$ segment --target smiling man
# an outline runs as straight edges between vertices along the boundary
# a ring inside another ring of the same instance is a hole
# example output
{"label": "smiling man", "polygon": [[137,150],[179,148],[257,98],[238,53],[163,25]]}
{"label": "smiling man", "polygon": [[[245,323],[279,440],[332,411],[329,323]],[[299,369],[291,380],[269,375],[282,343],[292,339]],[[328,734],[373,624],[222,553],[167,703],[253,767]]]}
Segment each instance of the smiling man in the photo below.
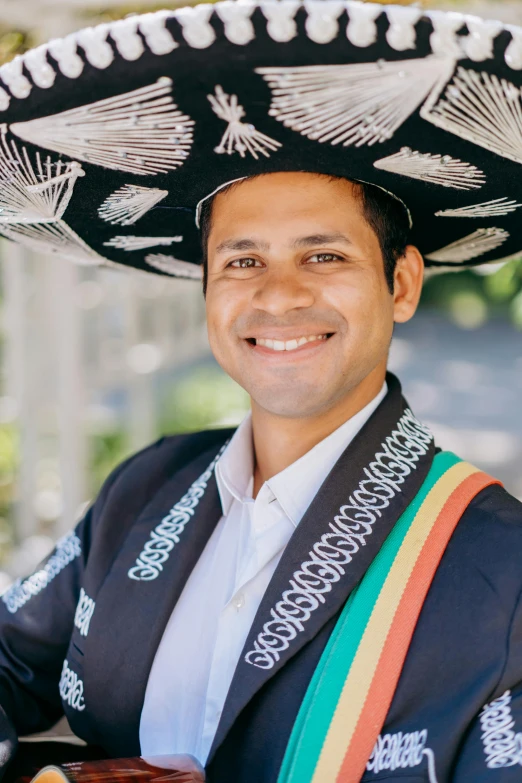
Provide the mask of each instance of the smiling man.
{"label": "smiling man", "polygon": [[206,257],[206,299],[210,344],[215,357],[228,374],[250,393],[252,401],[252,423],[257,456],[254,487],[258,489],[266,478],[280,472],[376,398],[383,388],[394,322],[404,322],[413,316],[420,296],[424,267],[421,254],[408,243],[408,217],[402,204],[372,187],[355,184],[344,179],[297,172],[265,175],[229,186],[203,208],[202,225]]}
{"label": "smiling man", "polygon": [[[116,468],[81,521],[33,575],[12,585],[0,603],[0,766],[13,776],[17,737],[47,729],[65,714],[74,732],[89,745],[68,755],[120,757],[191,754],[205,767],[208,783],[516,783],[522,776],[522,507],[493,478],[436,446],[430,430],[415,417],[387,363],[394,325],[414,317],[426,265],[436,271],[504,260],[520,253],[522,30],[458,15],[354,2],[281,0],[276,3],[219,3],[129,18],[56,41],[0,69],[0,230],[7,238],[69,259],[203,280],[210,346],[221,367],[251,395],[251,412],[236,430],[213,430],[163,438]],[[16,763],[36,757],[21,742]]]}

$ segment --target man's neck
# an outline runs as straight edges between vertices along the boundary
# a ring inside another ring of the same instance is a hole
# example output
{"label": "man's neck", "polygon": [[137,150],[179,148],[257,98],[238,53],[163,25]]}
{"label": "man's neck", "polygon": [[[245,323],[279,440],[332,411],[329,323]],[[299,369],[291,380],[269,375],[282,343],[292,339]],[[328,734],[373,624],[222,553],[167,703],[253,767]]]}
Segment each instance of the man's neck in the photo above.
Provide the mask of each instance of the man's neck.
{"label": "man's neck", "polygon": [[373,374],[351,391],[337,404],[326,411],[313,417],[299,418],[287,418],[275,415],[261,408],[252,401],[252,429],[255,460],[253,497],[256,497],[263,483],[292,464],[369,404],[381,391],[384,381],[383,373]]}

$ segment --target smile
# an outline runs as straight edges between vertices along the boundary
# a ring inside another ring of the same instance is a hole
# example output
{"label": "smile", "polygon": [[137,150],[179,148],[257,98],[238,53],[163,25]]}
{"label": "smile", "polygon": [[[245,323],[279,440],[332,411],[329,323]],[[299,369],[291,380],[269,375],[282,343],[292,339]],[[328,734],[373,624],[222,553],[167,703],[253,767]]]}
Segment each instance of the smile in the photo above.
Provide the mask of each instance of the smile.
{"label": "smile", "polygon": [[258,346],[277,352],[288,351],[294,351],[309,343],[325,341],[331,336],[331,332],[326,334],[311,335],[298,337],[288,340],[279,340],[267,338],[249,338],[248,341],[251,345]]}

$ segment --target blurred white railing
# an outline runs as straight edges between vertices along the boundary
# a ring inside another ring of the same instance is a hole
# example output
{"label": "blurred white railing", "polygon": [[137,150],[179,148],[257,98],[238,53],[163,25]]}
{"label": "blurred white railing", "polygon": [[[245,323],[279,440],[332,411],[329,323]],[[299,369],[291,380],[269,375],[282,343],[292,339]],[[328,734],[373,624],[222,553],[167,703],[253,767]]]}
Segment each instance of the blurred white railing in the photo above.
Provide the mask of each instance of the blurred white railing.
{"label": "blurred white railing", "polygon": [[[1,240],[4,358],[0,420],[14,422],[20,433],[20,465],[17,486],[16,521],[17,536],[22,539],[38,531],[41,520],[56,520],[50,532],[54,537],[69,529],[88,497],[86,470],[89,425],[98,417],[117,415],[129,437],[130,449],[138,450],[157,436],[153,392],[154,372],[166,373],[209,354],[201,286],[195,281],[173,280],[110,270],[81,268],[55,257],[35,257],[32,252],[5,240]],[[103,398],[111,392],[121,397],[116,414],[113,406],[103,404]]]}

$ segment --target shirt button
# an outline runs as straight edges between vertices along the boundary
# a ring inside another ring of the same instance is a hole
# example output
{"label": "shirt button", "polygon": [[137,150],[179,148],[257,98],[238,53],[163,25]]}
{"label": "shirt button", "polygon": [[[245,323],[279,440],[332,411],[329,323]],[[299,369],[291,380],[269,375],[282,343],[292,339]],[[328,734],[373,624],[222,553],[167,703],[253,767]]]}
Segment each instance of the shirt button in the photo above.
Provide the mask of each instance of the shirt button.
{"label": "shirt button", "polygon": [[239,593],[233,598],[232,602],[234,607],[238,610],[239,610],[244,606],[245,602],[245,598],[243,593]]}

